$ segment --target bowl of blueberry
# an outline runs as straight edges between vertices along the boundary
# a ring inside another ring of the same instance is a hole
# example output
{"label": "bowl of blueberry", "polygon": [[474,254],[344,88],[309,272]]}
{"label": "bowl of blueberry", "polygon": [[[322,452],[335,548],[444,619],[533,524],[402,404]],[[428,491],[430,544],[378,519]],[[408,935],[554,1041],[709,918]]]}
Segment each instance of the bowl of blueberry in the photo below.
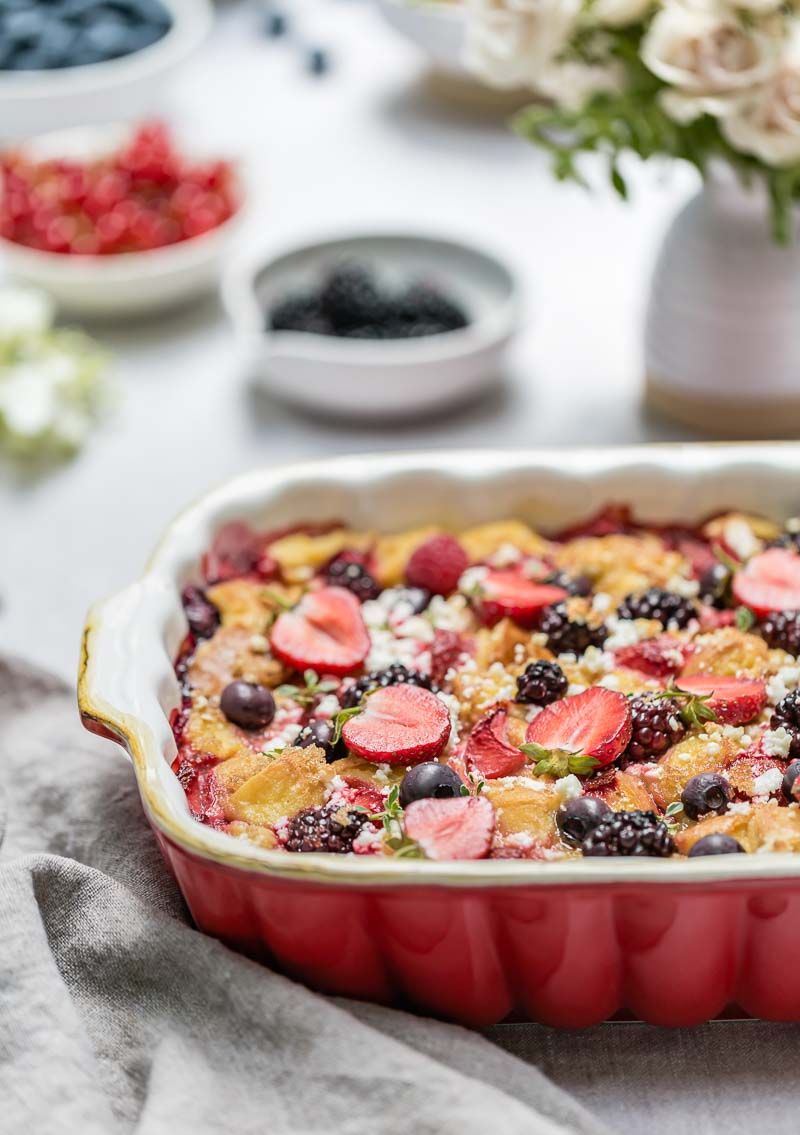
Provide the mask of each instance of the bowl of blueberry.
{"label": "bowl of blueberry", "polygon": [[214,12],[208,0],[0,0],[0,136],[7,140],[73,125],[133,117],[159,107],[165,84],[177,67],[196,51],[211,30]]}
{"label": "bowl of blueberry", "polygon": [[502,379],[505,352],[518,324],[519,292],[513,272],[491,254],[457,241],[418,235],[374,234],[320,241],[272,258],[257,254],[230,266],[223,279],[223,300],[256,383],[282,400],[315,412],[344,419],[409,418],[474,397]]}
{"label": "bowl of blueberry", "polygon": [[63,311],[85,316],[130,316],[163,309],[217,287],[244,206],[244,189],[238,164],[180,142],[164,122],[152,121],[71,128],[42,135],[21,146],[0,150],[0,260],[10,275],[46,289]]}

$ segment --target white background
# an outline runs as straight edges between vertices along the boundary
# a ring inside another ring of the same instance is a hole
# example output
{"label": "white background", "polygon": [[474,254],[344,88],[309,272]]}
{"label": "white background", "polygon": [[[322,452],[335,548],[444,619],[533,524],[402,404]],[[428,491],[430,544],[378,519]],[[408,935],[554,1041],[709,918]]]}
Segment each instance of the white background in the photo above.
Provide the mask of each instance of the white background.
{"label": "white background", "polygon": [[214,300],[146,324],[91,328],[114,352],[123,403],[76,462],[42,479],[26,481],[0,470],[0,646],[74,677],[82,622],[89,603],[134,579],[170,516],[209,486],[254,466],[347,451],[439,446],[597,444],[684,438],[681,428],[647,420],[640,406],[642,319],[651,264],[667,220],[696,186],[693,172],[634,169],[632,203],[619,203],[597,175],[594,194],[552,181],[543,156],[510,133],[501,115],[438,100],[425,82],[420,55],[383,24],[366,0],[295,0],[295,14],[308,39],[332,49],[332,73],[316,80],[303,71],[301,56],[286,43],[263,38],[256,4],[223,5],[213,39],[178,79],[165,115],[226,153],[245,158],[253,184],[252,212],[241,241],[276,249],[321,233],[381,226],[466,235],[507,257],[526,286],[526,324],[513,352],[505,389],[476,406],[403,429],[351,428],[310,420],[250,392],[223,314]]}

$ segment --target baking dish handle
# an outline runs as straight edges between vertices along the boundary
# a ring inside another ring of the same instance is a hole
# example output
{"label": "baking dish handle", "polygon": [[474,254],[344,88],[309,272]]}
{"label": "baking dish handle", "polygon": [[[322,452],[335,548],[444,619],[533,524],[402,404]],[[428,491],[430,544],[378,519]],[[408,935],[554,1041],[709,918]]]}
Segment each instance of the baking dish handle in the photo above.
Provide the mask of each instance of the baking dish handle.
{"label": "baking dish handle", "polygon": [[[165,693],[171,698],[175,693],[176,681],[167,642],[179,644],[186,631],[185,617],[176,605],[174,591],[150,577],[145,577],[119,593],[94,605],[89,612],[83,638],[78,679],[78,702],[82,724],[91,732],[121,744],[129,753],[153,731],[144,722],[152,719],[152,702]],[[153,626],[165,627],[164,635],[152,635]]]}

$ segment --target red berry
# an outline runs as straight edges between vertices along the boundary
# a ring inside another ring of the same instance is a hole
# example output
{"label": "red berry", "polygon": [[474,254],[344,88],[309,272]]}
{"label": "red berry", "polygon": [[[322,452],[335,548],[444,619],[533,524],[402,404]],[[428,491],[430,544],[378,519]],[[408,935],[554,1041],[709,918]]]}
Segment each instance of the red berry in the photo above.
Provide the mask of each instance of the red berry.
{"label": "red berry", "polygon": [[474,726],[467,741],[465,756],[468,768],[487,779],[514,775],[525,765],[526,759],[520,749],[510,743],[507,735],[508,713],[502,705],[488,711]]}
{"label": "red berry", "polygon": [[443,534],[432,537],[419,546],[411,555],[406,570],[406,580],[410,586],[423,588],[435,594],[445,595],[456,590],[460,577],[469,565],[468,555],[456,538],[448,534]]}
{"label": "red berry", "polygon": [[491,626],[507,616],[523,627],[531,627],[535,625],[538,616],[542,610],[566,599],[568,595],[566,590],[555,585],[533,582],[515,571],[490,571],[481,582],[479,596],[476,602],[484,622]]}
{"label": "red berry", "polygon": [[734,575],[732,586],[733,594],[738,603],[751,609],[760,617],[772,612],[800,609],[800,554],[785,548],[771,548],[752,558],[745,567]]}
{"label": "red berry", "polygon": [[286,663],[298,670],[313,669],[319,673],[343,676],[350,674],[362,665],[370,649],[370,638],[362,617],[360,603],[349,591],[338,587],[325,587],[315,591],[309,591],[292,610],[283,612],[274,623],[270,637],[273,652]]}
{"label": "red berry", "polygon": [[431,798],[414,801],[405,809],[404,826],[406,836],[420,845],[427,858],[434,860],[460,860],[485,858],[489,852],[495,825],[495,811],[485,796],[461,796],[441,799]]}
{"label": "red berry", "polygon": [[696,674],[677,678],[676,684],[679,689],[695,695],[708,696],[707,705],[715,714],[719,722],[732,725],[740,725],[751,721],[759,714],[766,704],[766,687],[763,681],[708,674]]}
{"label": "red berry", "polygon": [[627,699],[621,694],[602,687],[593,687],[581,693],[554,703],[544,709],[527,728],[526,741],[535,743],[545,748],[583,754],[595,758],[601,767],[612,763],[623,753],[631,738],[631,715]]}
{"label": "red berry", "polygon": [[619,666],[637,671],[649,677],[664,679],[676,674],[684,667],[691,652],[691,647],[677,638],[668,634],[662,634],[619,649],[614,652],[614,659]]}
{"label": "red berry", "polygon": [[[431,759],[439,755],[445,747],[451,731],[450,715],[443,702],[427,689],[414,685],[402,684],[380,688],[366,698],[362,712],[345,723],[342,733],[346,746],[359,755],[375,763],[405,764]],[[357,608],[359,602],[348,592],[344,592]]]}

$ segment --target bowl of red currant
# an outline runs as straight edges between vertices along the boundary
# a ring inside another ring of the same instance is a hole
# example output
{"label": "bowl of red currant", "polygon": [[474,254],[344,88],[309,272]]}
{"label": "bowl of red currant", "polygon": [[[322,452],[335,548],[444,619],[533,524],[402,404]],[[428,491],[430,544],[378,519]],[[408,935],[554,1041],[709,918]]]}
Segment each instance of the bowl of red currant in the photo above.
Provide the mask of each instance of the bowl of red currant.
{"label": "bowl of red currant", "polygon": [[184,302],[216,286],[242,211],[244,193],[240,171],[235,162],[205,155],[179,143],[164,123],[152,122],[83,127],[41,135],[20,146],[0,152],[0,252],[6,270],[15,277],[45,288],[64,311],[83,316],[133,316]]}

